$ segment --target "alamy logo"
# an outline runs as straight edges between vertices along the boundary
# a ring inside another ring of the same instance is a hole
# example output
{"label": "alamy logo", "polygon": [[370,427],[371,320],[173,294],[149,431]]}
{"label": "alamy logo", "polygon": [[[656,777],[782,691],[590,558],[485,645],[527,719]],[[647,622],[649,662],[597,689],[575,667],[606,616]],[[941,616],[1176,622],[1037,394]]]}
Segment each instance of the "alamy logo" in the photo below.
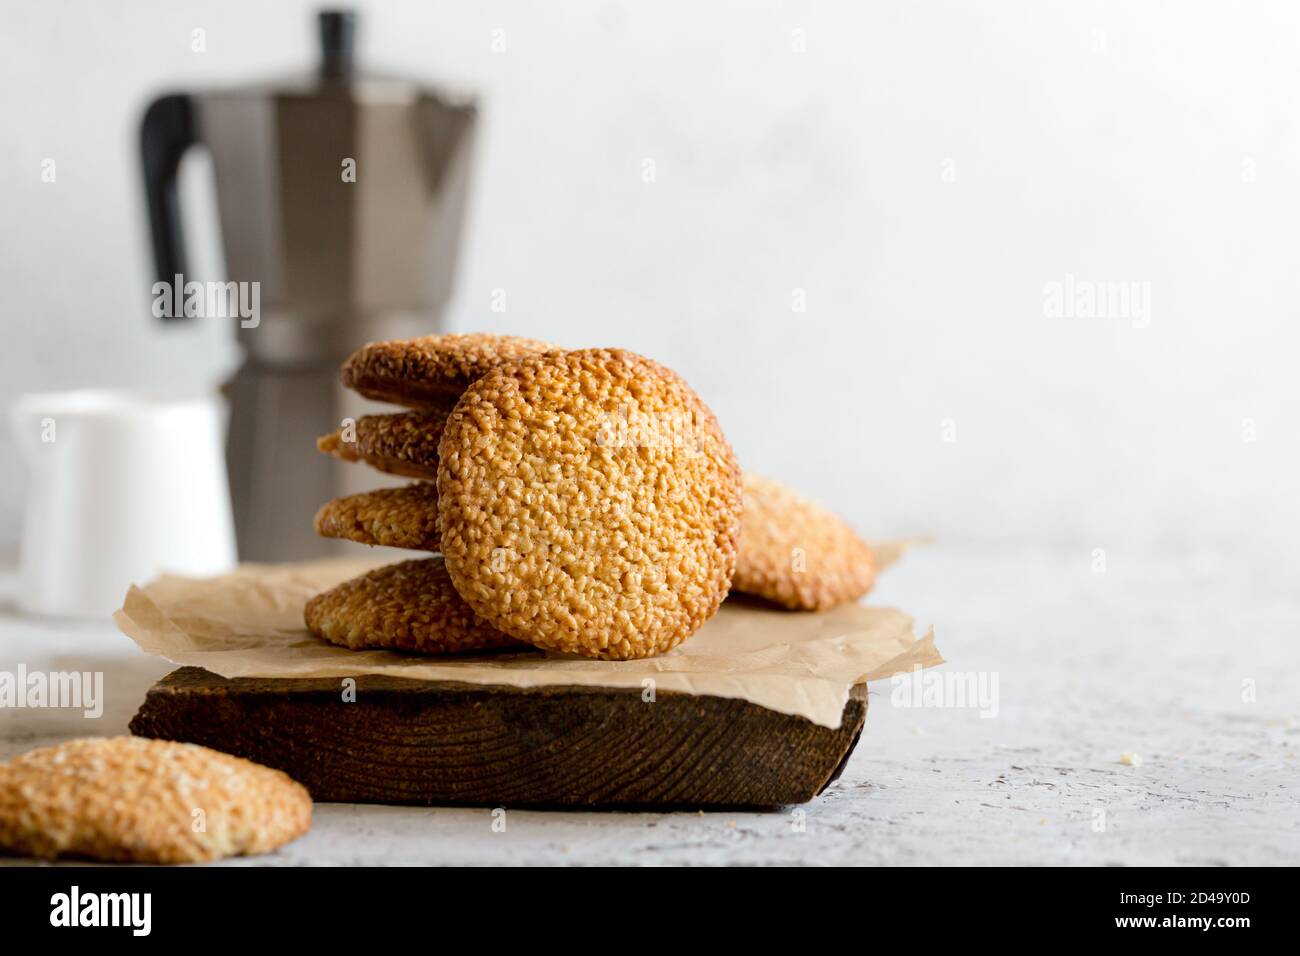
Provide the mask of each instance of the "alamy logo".
{"label": "alamy logo", "polygon": [[241,328],[250,329],[260,326],[260,282],[210,282],[185,281],[183,274],[177,273],[171,283],[160,281],[153,284],[151,291],[153,295],[152,314],[158,318],[199,317],[216,318],[239,317]]}
{"label": "alamy logo", "polygon": [[51,898],[50,925],[56,927],[131,927],[135,936],[148,936],[151,931],[151,893],[81,893],[77,885],[73,885],[68,893],[56,893]]}
{"label": "alamy logo", "polygon": [[685,413],[650,413],[621,406],[617,411],[607,412],[598,427],[595,441],[598,446],[610,448],[681,448],[697,454],[703,446],[701,432],[693,416]]}
{"label": "alamy logo", "polygon": [[103,672],[28,672],[25,666],[20,664],[17,671],[0,671],[0,709],[39,708],[59,709],[64,708],[83,709],[85,718],[96,719],[103,715]]}
{"label": "alamy logo", "polygon": [[1049,281],[1043,286],[1045,318],[1128,319],[1134,328],[1146,328],[1151,324],[1152,291],[1150,282],[1128,281],[1095,281],[1078,279],[1072,274],[1067,274],[1064,281]]}
{"label": "alamy logo", "polygon": [[919,665],[911,671],[895,674],[891,679],[893,687],[889,700],[892,706],[906,708],[931,708],[978,709],[981,718],[995,718],[999,712],[999,672],[922,671]]}

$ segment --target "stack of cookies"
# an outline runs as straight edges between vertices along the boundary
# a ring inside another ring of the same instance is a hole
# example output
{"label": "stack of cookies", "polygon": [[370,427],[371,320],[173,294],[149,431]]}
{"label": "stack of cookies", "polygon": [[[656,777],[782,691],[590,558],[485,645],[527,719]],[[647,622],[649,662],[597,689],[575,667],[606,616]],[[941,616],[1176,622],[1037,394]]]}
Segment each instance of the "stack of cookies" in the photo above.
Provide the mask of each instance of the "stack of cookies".
{"label": "stack of cookies", "polygon": [[561,350],[530,339],[479,334],[434,336],[366,345],[344,363],[341,381],[364,396],[404,406],[408,411],[364,417],[317,441],[321,451],[411,479],[410,484],[332,500],[316,516],[316,530],[324,536],[427,552],[429,556],[379,568],[314,597],[305,608],[306,624],[316,636],[352,648],[388,647],[437,655],[523,645],[613,661],[664,654],[696,631],[718,608],[732,586],[792,609],[819,610],[861,597],[875,580],[871,550],[841,521],[775,482],[742,473],[713,413],[678,375],[650,359],[617,349]]}

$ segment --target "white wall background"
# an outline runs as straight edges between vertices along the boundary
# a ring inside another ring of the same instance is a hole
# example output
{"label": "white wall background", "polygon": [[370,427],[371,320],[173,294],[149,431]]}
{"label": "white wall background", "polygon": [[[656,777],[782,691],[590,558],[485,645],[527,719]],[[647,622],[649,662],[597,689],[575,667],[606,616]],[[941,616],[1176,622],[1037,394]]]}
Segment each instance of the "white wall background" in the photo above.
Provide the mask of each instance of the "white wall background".
{"label": "white wall background", "polygon": [[[1210,548],[1283,555],[1300,532],[1296,274],[1300,259],[1300,6],[1281,2],[821,2],[459,2],[362,4],[361,61],[480,92],[485,125],[453,328],[516,331],[576,346],[622,344],[677,367],[715,407],[743,461],[825,499],[871,534],[932,534],[954,541],[1159,551]],[[107,3],[19,0],[0,12],[0,404],[19,391],[92,385],[220,381],[237,357],[222,321],[165,329],[148,314],[149,271],[135,141],[140,110],[152,94],[276,75],[315,62],[312,3]],[[1151,283],[1151,322],[1045,317],[1043,286],[1066,278]],[[23,478],[7,436],[0,445],[0,550],[16,541]],[[192,206],[206,197],[200,161],[188,187]],[[40,182],[43,158],[57,159],[57,184]],[[492,289],[507,289],[508,313],[490,311]],[[192,28],[207,30],[207,52],[190,52]],[[806,289],[807,312],[791,311],[793,289]],[[505,30],[506,51],[491,52],[492,30]],[[641,181],[645,158],[657,164],[657,182]],[[1257,441],[1243,442],[1243,419],[1254,419]],[[943,442],[943,420],[952,419],[956,441]]]}

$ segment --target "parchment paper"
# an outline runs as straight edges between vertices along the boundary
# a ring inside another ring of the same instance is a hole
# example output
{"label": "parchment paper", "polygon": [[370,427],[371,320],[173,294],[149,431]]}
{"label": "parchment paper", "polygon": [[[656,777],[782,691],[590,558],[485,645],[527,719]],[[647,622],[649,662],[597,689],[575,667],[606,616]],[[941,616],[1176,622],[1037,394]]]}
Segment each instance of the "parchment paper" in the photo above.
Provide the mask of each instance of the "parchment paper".
{"label": "parchment paper", "polygon": [[[609,662],[532,651],[433,658],[380,650],[355,651],[318,640],[305,629],[301,615],[309,597],[385,561],[335,559],[291,564],[243,566],[228,575],[205,579],[166,575],[143,587],[133,586],[114,618],[119,628],[147,652],[178,664],[199,666],[224,677],[339,678],[368,674],[520,687],[571,685],[641,688],[649,678],[658,690],[743,699],[779,712],[802,716],[825,727],[838,727],[852,685],[942,663],[931,631],[917,641],[911,617],[899,610],[852,604],[821,613],[787,612],[733,597],[692,637],[667,655],[639,661]],[[902,548],[897,545],[876,546],[882,566],[896,559]]]}

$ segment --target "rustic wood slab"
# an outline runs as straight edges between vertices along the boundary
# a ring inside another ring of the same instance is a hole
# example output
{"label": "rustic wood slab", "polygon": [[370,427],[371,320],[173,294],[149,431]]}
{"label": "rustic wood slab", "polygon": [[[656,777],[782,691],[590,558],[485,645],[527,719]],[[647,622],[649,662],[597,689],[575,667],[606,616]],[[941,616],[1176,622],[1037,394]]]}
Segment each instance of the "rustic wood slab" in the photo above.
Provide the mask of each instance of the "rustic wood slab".
{"label": "rustic wood slab", "polygon": [[196,667],[183,667],[154,684],[129,727],[135,735],[197,743],[281,769],[305,785],[317,801],[433,805],[596,807],[772,807],[807,802],[838,776],[861,734],[867,706],[865,685],[853,688],[839,728],[833,730],[743,701],[660,692],[652,703],[643,700],[641,690],[576,687],[517,688],[372,677],[356,678],[355,702],[345,702],[342,680],[225,679]]}

